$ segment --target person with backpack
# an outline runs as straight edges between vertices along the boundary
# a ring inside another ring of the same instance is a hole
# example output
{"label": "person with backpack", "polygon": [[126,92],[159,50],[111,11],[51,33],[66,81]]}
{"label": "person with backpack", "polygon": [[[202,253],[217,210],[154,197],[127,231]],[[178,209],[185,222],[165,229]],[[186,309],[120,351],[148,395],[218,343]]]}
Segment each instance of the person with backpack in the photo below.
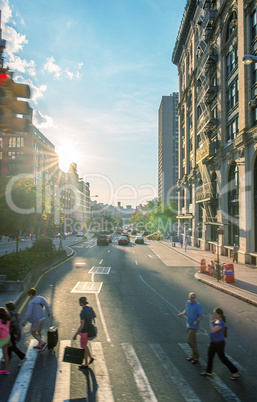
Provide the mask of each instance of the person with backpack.
{"label": "person with backpack", "polygon": [[26,360],[26,355],[17,347],[17,343],[20,341],[21,335],[20,320],[18,312],[16,311],[16,307],[14,303],[10,300],[9,302],[5,304],[8,312],[10,316],[10,331],[11,341],[8,348],[8,352],[9,360],[12,356],[12,352],[14,352],[20,359],[20,363],[17,365],[20,367],[23,365]]}
{"label": "person with backpack", "polygon": [[236,381],[239,377],[238,369],[235,366],[225,355],[224,348],[225,350],[225,324],[226,320],[222,308],[214,308],[214,318],[211,314],[209,322],[210,324],[210,331],[209,333],[211,342],[208,349],[208,358],[207,367],[205,372],[199,373],[203,376],[212,376],[212,372],[213,360],[216,353],[217,353],[219,358],[224,365],[226,365],[232,374],[230,378],[232,381]]}
{"label": "person with backpack", "polygon": [[0,307],[0,348],[2,348],[4,357],[4,369],[0,370],[0,374],[10,374],[9,369],[8,344],[9,346],[10,338],[10,330],[9,332],[10,324],[10,317],[7,311],[4,307]]}

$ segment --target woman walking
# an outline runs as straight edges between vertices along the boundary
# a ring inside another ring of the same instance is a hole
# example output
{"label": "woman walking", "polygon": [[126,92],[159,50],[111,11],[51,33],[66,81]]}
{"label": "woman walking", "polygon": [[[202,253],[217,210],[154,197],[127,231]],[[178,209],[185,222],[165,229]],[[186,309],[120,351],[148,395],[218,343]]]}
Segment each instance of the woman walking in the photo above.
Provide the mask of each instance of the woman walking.
{"label": "woman walking", "polygon": [[211,314],[209,322],[210,324],[210,334],[209,332],[211,342],[208,349],[208,357],[207,368],[205,372],[199,373],[203,376],[212,376],[212,372],[213,360],[216,353],[217,353],[222,363],[226,365],[232,374],[230,378],[232,381],[236,381],[238,379],[239,375],[237,368],[230,361],[225,355],[224,351],[225,347],[225,334],[224,336],[225,328],[225,323],[226,319],[221,308],[216,308],[214,311],[214,315],[215,319]]}
{"label": "woman walking", "polygon": [[[87,369],[89,364],[93,363],[94,359],[91,354],[89,349],[87,345],[88,343],[88,325],[92,323],[92,321],[96,316],[94,311],[92,307],[87,306],[88,302],[86,297],[80,297],[79,299],[79,303],[82,308],[82,309],[80,313],[80,325],[76,333],[73,338],[73,340],[76,340],[77,335],[80,335],[80,340],[81,348],[84,349],[84,357],[85,363],[78,367],[82,369]],[[88,361],[89,358],[89,363]]]}
{"label": "woman walking", "polygon": [[0,307],[0,347],[2,348],[4,357],[4,370],[0,370],[0,374],[10,374],[8,367],[9,364],[8,349],[9,344],[10,340],[10,333],[9,329],[10,325],[10,319],[9,315],[7,311],[4,307]]}

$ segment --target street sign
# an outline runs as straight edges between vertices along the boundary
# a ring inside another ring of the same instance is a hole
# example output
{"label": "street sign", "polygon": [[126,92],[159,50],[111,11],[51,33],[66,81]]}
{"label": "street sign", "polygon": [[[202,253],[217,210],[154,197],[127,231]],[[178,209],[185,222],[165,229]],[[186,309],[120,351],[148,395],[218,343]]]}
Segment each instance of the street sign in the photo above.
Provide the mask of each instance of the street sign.
{"label": "street sign", "polygon": [[218,235],[224,235],[224,230],[222,229],[218,229],[217,232]]}

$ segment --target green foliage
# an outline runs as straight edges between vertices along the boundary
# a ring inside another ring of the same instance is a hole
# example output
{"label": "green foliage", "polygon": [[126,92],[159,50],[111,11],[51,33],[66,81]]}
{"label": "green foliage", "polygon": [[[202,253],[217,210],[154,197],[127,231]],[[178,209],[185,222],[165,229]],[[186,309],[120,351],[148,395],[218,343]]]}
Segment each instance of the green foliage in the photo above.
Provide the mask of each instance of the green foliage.
{"label": "green foliage", "polygon": [[26,250],[21,250],[18,254],[14,253],[11,253],[5,256],[0,256],[0,275],[7,275],[7,280],[10,281],[24,280],[25,276],[34,268],[41,264],[50,260],[54,257],[63,253],[67,254],[63,250],[58,252],[41,252],[43,253],[34,252],[30,249],[27,248]]}
{"label": "green foliage", "polygon": [[154,232],[158,230],[165,234],[173,232],[173,227],[177,220],[176,218],[177,214],[177,203],[173,202],[166,203],[162,203],[157,199],[153,199],[155,200],[150,201],[143,207],[139,210],[131,217],[130,221],[141,230],[147,230],[150,232]]}
{"label": "green foliage", "polygon": [[39,237],[34,243],[31,249],[32,252],[51,252],[54,248],[53,242],[52,238],[48,237]]}

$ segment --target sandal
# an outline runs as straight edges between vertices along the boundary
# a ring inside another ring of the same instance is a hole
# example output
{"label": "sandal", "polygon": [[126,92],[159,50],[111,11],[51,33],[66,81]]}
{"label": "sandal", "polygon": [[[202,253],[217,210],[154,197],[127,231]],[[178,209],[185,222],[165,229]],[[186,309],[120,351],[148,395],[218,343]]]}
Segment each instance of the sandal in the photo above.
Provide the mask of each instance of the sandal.
{"label": "sandal", "polygon": [[199,374],[202,376],[210,376],[211,378],[212,374],[207,372],[203,372]]}
{"label": "sandal", "polygon": [[230,377],[230,380],[235,381],[240,377],[240,374],[238,373],[236,373],[231,376],[233,377]]}
{"label": "sandal", "polygon": [[191,363],[193,364],[197,364],[198,362],[198,360],[196,359],[191,359]]}

